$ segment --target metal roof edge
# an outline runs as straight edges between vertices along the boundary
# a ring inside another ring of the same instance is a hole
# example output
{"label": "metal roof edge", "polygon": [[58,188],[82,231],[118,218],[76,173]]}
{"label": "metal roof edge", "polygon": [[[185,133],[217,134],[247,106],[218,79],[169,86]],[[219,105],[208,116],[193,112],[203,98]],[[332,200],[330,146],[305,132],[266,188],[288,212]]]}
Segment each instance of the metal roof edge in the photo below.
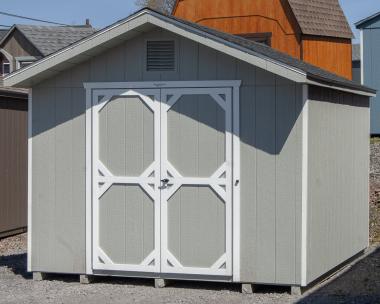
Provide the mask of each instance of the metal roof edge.
{"label": "metal roof edge", "polygon": [[380,16],[380,11],[363,19],[355,23],[354,24],[357,29],[359,29],[363,27],[364,25],[365,24],[371,21],[373,21],[371,20]]}

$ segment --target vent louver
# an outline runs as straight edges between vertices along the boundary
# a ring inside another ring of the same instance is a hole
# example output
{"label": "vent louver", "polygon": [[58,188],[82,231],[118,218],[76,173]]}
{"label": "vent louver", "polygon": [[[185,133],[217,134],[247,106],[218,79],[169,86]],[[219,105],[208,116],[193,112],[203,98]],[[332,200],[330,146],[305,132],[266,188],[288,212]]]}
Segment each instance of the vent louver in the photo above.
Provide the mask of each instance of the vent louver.
{"label": "vent louver", "polygon": [[147,71],[175,71],[175,41],[147,41]]}

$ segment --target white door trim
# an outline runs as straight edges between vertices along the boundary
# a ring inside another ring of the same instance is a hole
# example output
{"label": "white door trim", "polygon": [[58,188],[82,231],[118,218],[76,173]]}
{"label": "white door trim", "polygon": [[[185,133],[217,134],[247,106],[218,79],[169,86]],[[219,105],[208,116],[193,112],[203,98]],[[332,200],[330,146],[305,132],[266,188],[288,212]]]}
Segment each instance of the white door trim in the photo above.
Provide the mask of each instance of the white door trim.
{"label": "white door trim", "polygon": [[[94,89],[134,89],[167,88],[219,88],[227,87],[232,88],[233,104],[233,164],[232,168],[233,174],[233,182],[232,193],[233,197],[232,208],[232,267],[232,278],[234,282],[240,282],[240,185],[240,146],[239,113],[240,103],[239,94],[241,83],[239,80],[228,80],[224,81],[172,81],[164,82],[160,81],[154,82],[107,82],[83,83],[86,90],[86,274],[93,274],[93,262],[92,258],[93,254],[92,250],[93,246],[92,215],[93,212],[92,207],[92,157],[93,153],[92,144],[92,97]],[[234,182],[239,181],[237,185]]]}

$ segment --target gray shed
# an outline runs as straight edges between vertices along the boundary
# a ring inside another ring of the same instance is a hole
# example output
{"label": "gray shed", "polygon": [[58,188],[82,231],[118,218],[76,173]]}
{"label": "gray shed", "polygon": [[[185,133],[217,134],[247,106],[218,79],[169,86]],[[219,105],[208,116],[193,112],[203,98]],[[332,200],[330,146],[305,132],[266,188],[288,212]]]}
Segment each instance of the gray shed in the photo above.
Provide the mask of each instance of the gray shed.
{"label": "gray shed", "polygon": [[[361,62],[362,66],[361,73],[361,80],[363,84],[370,86],[376,89],[380,89],[380,12],[375,14],[356,23],[356,27],[360,29],[361,41]],[[380,135],[380,101],[379,96],[371,98],[370,102],[371,118],[371,135]]]}
{"label": "gray shed", "polygon": [[187,279],[296,286],[306,286],[368,247],[369,99],[375,91],[334,75],[257,43],[144,9],[5,78],[5,85],[31,88],[29,103],[29,219],[28,270],[37,273],[60,273],[146,277],[159,279]]}

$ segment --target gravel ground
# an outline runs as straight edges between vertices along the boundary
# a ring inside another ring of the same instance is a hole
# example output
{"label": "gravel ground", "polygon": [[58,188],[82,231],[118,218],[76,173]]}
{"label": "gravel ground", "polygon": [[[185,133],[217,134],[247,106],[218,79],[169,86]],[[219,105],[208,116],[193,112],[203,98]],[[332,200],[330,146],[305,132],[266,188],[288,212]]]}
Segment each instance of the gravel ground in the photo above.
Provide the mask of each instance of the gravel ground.
{"label": "gravel ground", "polygon": [[380,140],[371,144],[371,188],[370,207],[371,211],[370,226],[370,238],[372,245],[364,256],[347,266],[344,270],[308,291],[301,297],[291,296],[286,288],[280,288],[260,287],[254,295],[242,295],[239,291],[239,285],[215,283],[183,282],[171,282],[171,285],[163,289],[153,289],[153,280],[108,278],[97,278],[93,284],[87,285],[78,284],[78,276],[50,276],[47,281],[36,282],[31,279],[31,275],[26,272],[26,234],[18,236],[0,240],[0,303],[39,303],[43,304],[54,303],[153,303],[216,303],[220,304],[251,303],[273,304],[278,303],[299,303],[303,304],[314,303],[320,304],[329,303],[352,303],[359,304],[380,303]]}
{"label": "gravel ground", "polygon": [[215,303],[219,304],[252,303],[272,304],[279,303],[354,303],[359,304],[380,303],[380,246],[372,246],[368,251],[365,257],[346,267],[344,271],[306,292],[303,297],[291,296],[286,288],[278,288],[260,287],[254,295],[244,295],[239,292],[239,285],[217,283],[175,282],[163,289],[154,289],[152,280],[134,279],[98,278],[93,284],[87,285],[78,284],[78,276],[51,276],[45,281],[37,282],[32,280],[30,274],[25,273],[26,265],[26,234],[0,241],[0,303],[39,303],[43,304],[54,303],[144,303],[152,304],[165,303]]}
{"label": "gravel ground", "polygon": [[371,146],[370,171],[370,243],[380,243],[380,139],[373,139]]}

